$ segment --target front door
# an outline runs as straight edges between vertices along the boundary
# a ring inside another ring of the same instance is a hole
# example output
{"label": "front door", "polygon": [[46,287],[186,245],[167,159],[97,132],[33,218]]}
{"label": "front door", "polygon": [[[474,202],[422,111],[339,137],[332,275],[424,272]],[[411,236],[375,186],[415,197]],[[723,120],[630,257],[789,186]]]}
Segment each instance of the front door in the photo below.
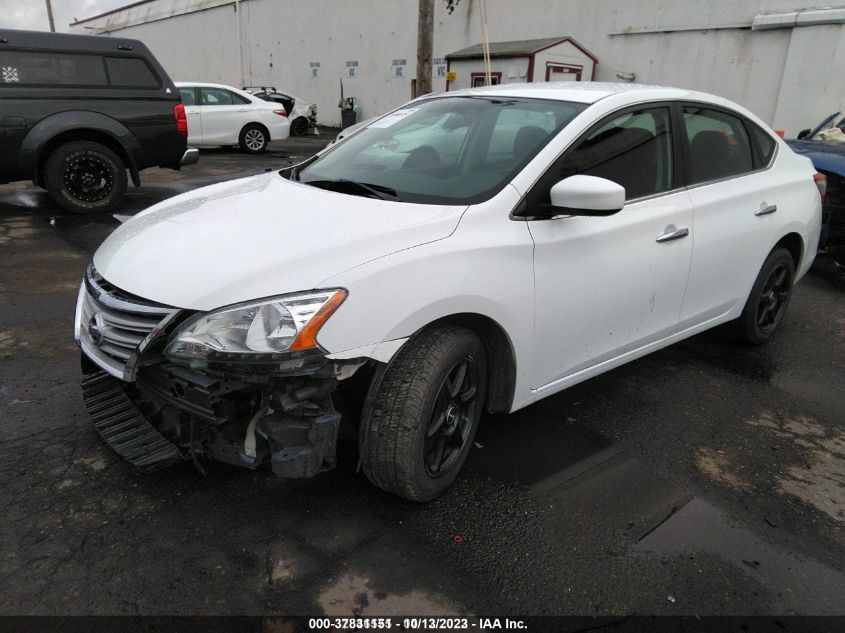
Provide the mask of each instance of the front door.
{"label": "front door", "polygon": [[248,108],[249,102],[240,96],[223,88],[201,87],[200,91],[201,97],[200,108],[202,123],[202,143],[207,144],[236,144],[241,130],[248,120]]}
{"label": "front door", "polygon": [[188,127],[188,144],[202,144],[202,124],[200,110],[197,98],[197,88],[191,87],[180,87],[178,88],[185,110]]}
{"label": "front door", "polygon": [[526,213],[530,218],[532,205],[548,204],[551,185],[575,173],[596,176],[616,182],[626,188],[626,206],[620,213],[606,217],[565,217],[527,222],[535,244],[535,347],[531,383],[534,390],[568,378],[578,380],[578,374],[609,360],[669,336],[677,331],[692,252],[692,206],[676,171],[675,153],[668,106],[631,109],[610,116],[595,126],[552,166],[526,197]]}

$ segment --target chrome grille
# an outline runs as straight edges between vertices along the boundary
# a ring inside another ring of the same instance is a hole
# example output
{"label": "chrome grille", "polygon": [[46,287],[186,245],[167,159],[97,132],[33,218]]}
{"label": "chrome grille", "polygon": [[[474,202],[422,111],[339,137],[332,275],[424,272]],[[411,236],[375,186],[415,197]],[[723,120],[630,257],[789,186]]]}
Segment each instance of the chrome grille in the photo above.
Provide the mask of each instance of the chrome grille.
{"label": "chrome grille", "polygon": [[104,279],[90,266],[79,293],[76,312],[75,335],[77,341],[89,358],[113,376],[124,379],[126,367],[133,354],[150,334],[166,319],[175,313],[175,309],[148,301],[121,291]]}

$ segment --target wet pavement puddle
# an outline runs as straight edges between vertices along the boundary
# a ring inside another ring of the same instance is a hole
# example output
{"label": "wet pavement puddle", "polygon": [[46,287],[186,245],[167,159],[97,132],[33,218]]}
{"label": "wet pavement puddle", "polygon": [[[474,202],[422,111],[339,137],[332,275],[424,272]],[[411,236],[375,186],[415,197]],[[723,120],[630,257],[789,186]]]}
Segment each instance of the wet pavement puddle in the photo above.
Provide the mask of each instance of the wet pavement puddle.
{"label": "wet pavement puddle", "polygon": [[751,531],[734,525],[720,509],[696,497],[635,545],[634,551],[665,556],[679,556],[698,551],[708,551],[745,570],[750,578],[782,593],[785,600],[807,613],[822,615],[842,614],[845,610],[845,575],[818,561],[796,556],[783,549],[771,546]]}

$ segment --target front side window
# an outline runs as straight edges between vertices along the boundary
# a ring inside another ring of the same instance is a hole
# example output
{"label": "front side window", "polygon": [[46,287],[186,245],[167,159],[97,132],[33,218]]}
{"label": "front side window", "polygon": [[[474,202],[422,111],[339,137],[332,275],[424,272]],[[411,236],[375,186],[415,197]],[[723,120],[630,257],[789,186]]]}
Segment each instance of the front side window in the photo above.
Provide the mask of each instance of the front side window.
{"label": "front side window", "polygon": [[411,104],[376,121],[327,152],[299,173],[301,182],[322,186],[332,182],[353,181],[393,192],[401,201],[450,204],[465,204],[479,202],[495,194],[543,147],[586,106],[582,104],[551,100],[492,97],[442,97]]}
{"label": "front side window", "polygon": [[191,106],[196,105],[196,99],[195,92],[194,88],[187,88],[183,87],[178,89],[183,103],[186,106]]}
{"label": "front side window", "polygon": [[683,118],[689,151],[690,184],[696,184],[743,174],[754,170],[751,147],[745,125],[739,117],[715,110],[694,106],[685,106],[683,110]]}
{"label": "front side window", "polygon": [[93,86],[108,86],[103,57],[97,55],[62,53],[50,53],[8,50],[0,50],[0,86],[63,86],[70,87]]}
{"label": "front side window", "polygon": [[236,105],[250,103],[248,100],[228,90],[217,88],[201,88],[201,105],[208,106]]}
{"label": "front side window", "polygon": [[669,108],[661,107],[630,111],[620,115],[614,115],[591,130],[558,160],[544,175],[533,189],[528,199],[529,205],[541,205],[550,203],[550,188],[561,180],[574,175],[586,175],[608,179],[624,187],[627,201],[668,191],[676,187]]}

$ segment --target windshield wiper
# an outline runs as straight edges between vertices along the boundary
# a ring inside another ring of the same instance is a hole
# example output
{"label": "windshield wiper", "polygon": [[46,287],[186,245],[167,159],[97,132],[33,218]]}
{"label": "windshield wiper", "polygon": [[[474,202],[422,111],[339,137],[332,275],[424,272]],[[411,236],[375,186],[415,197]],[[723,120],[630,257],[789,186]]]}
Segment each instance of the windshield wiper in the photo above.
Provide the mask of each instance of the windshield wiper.
{"label": "windshield wiper", "polygon": [[366,183],[348,179],[335,179],[333,180],[317,180],[305,181],[303,184],[309,185],[330,190],[334,190],[337,188],[355,188],[379,199],[383,200],[400,201],[396,191],[392,188],[381,185]]}

